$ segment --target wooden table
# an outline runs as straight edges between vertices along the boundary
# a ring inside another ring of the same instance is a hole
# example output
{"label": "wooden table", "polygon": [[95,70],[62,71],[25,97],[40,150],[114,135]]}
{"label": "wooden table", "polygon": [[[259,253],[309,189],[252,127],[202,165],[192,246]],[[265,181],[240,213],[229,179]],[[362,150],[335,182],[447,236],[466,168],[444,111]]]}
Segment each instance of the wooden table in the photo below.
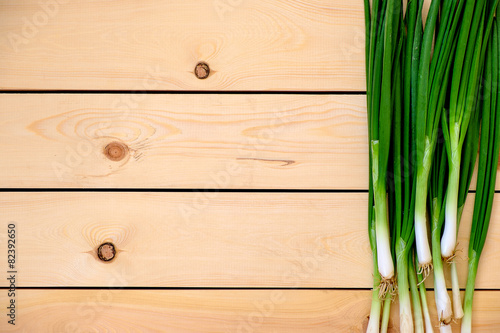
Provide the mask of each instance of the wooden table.
{"label": "wooden table", "polygon": [[[359,1],[324,0],[105,1],[81,0],[4,0],[0,2],[0,187],[0,232],[3,257],[0,261],[0,272],[7,274],[7,229],[12,222],[16,230],[16,326],[8,325],[5,314],[0,321],[1,332],[309,332],[363,332],[369,312],[372,264],[367,234],[367,136],[366,129],[363,2]],[[500,332],[500,197],[496,198],[490,231],[478,275],[473,323],[477,332]],[[471,193],[459,236],[461,287],[465,287],[466,257],[473,197]],[[114,259],[101,261],[96,251],[105,242],[114,245]],[[9,281],[1,279],[0,305],[4,313],[12,297],[8,297]],[[202,62],[211,70],[207,78],[197,78],[194,68]],[[398,331],[397,305],[393,306],[392,330]],[[428,301],[436,320],[432,290]]]}

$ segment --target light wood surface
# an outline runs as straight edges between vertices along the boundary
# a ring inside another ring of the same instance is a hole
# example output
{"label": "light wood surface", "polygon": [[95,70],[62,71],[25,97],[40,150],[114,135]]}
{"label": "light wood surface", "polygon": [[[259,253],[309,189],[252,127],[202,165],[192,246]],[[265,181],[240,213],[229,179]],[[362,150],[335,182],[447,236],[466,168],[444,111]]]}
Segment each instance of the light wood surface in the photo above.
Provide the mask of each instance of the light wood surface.
{"label": "light wood surface", "polygon": [[[366,229],[366,194],[346,193],[212,193],[213,198],[205,198],[202,193],[119,193],[111,192],[85,193],[0,193],[0,217],[5,226],[0,229],[2,237],[6,237],[7,223],[13,220],[18,226],[18,268],[22,277],[18,282],[20,286],[92,286],[227,287],[369,288],[372,284],[372,264]],[[482,258],[477,281],[477,288],[500,289],[500,224],[492,223]],[[465,287],[467,246],[473,197],[465,210],[459,237],[459,247],[464,250],[457,259],[461,286]],[[96,248],[109,240],[117,246],[118,254],[114,261],[106,263],[97,259]],[[500,196],[496,197],[492,221],[500,220]],[[0,271],[7,271],[6,261],[0,261]],[[0,282],[0,287],[8,284],[5,280]]]}
{"label": "light wood surface", "polygon": [[[327,95],[165,95],[33,94],[1,94],[0,102],[7,112],[0,113],[1,187],[54,188],[156,188],[317,189],[367,189],[368,154],[367,149],[365,96]],[[129,153],[122,161],[112,161],[104,155],[104,147],[115,141],[128,145]]]}
{"label": "light wood surface", "polygon": [[[370,306],[371,291],[355,290],[164,290],[18,290],[17,324],[15,328],[1,321],[0,326],[3,332],[144,332],[203,333],[207,332],[228,333],[256,332],[263,333],[287,332],[294,333],[329,333],[333,332],[358,333],[365,332]],[[499,327],[500,307],[498,302],[500,291],[477,291],[474,299],[473,332],[488,333],[497,333]],[[392,314],[389,329],[390,333],[399,332],[398,306],[397,302],[391,306]],[[436,328],[437,318],[432,292],[428,292],[429,308]],[[7,301],[5,293],[0,293],[0,301],[3,305]],[[453,324],[454,331],[459,329],[457,324]]]}
{"label": "light wood surface", "polygon": [[[136,0],[113,1],[63,0],[45,1],[57,4],[45,9],[38,0],[8,0],[0,2],[0,89],[41,90],[77,89],[82,90],[220,90],[364,91],[365,87],[364,66],[364,30],[363,5],[361,1],[321,0],[308,1],[298,0],[284,0],[270,1],[260,0],[170,1],[154,0],[145,2]],[[201,61],[208,63],[212,74],[205,80],[198,80],[193,73],[196,64]]]}
{"label": "light wood surface", "polygon": [[[136,95],[22,94],[2,94],[0,102],[7,112],[0,113],[1,187],[36,187],[59,188],[67,187],[144,188],[291,188],[316,189],[320,188],[351,189],[367,188],[367,162],[366,113],[364,96],[292,95]],[[122,161],[113,161],[104,156],[104,147],[114,141],[122,142],[128,146],[129,153]]]}

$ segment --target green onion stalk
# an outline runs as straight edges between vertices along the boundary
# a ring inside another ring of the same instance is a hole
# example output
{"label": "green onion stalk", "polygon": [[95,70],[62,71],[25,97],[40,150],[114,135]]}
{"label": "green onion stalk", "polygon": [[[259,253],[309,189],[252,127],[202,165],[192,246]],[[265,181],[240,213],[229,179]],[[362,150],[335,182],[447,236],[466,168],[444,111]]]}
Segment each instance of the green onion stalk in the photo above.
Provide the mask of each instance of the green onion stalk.
{"label": "green onion stalk", "polygon": [[[405,188],[404,196],[403,235],[408,236],[411,229],[411,236],[406,243],[402,240],[397,244],[411,246],[411,249],[401,246],[404,251],[397,251],[397,258],[402,258],[406,253],[406,264],[408,268],[408,278],[413,309],[414,332],[418,333],[431,332],[433,329],[427,304],[425,286],[421,283],[422,275],[416,273],[415,249],[414,245],[415,231],[413,220],[415,210],[416,188],[416,175],[414,171],[415,165],[416,137],[415,122],[416,116],[420,52],[423,35],[423,28],[422,11],[424,0],[408,2],[405,18],[406,33],[403,65],[404,69],[404,119],[403,148],[404,159],[406,163],[403,169]],[[406,282],[406,277],[398,272],[405,271],[406,267],[402,267],[398,260],[397,264],[399,291],[400,298],[406,299],[406,288],[402,287]],[[409,312],[404,307],[400,307],[400,324],[401,328],[405,327],[405,317],[404,312]],[[411,189],[407,184],[414,184]],[[411,196],[407,193],[411,191]]]}
{"label": "green onion stalk", "polygon": [[[394,121],[393,160],[394,192],[391,196],[392,222],[394,233],[397,275],[398,290],[400,310],[400,328],[401,332],[413,332],[413,327],[411,303],[409,288],[409,263],[408,259],[414,242],[414,231],[413,216],[415,195],[415,185],[414,178],[408,165],[411,159],[411,146],[410,113],[401,114],[396,106]],[[402,102],[400,94],[396,92],[396,100],[398,104]],[[399,70],[396,77],[400,77]],[[399,110],[404,109],[400,107]]]}
{"label": "green onion stalk", "polygon": [[[375,224],[373,196],[372,165],[372,156],[370,148],[369,151],[369,185],[368,208],[368,230],[370,245],[373,257],[373,287],[371,308],[367,330],[370,333],[378,333],[380,330],[380,318],[382,307],[382,303],[378,291],[381,279],[378,269]],[[371,37],[376,35],[376,33],[380,28],[376,25],[381,20],[378,8],[378,2],[375,3],[372,16],[369,0],[364,0],[366,39],[365,52],[366,56],[365,60],[366,70],[367,109],[368,120],[371,118],[371,72],[374,60],[374,52],[376,39]],[[368,129],[369,145],[371,142],[371,129],[369,125]]]}
{"label": "green onion stalk", "polygon": [[[422,33],[422,22],[417,1],[408,4],[404,23],[402,16],[398,40],[402,49],[396,51],[394,65],[393,97],[394,101],[393,110],[394,109],[392,143],[391,148],[392,164],[390,168],[390,181],[391,185],[389,199],[390,224],[392,228],[392,243],[395,251],[400,317],[400,332],[414,332],[414,325],[412,313],[412,298],[410,292],[410,281],[411,277],[410,266],[413,266],[413,261],[409,261],[414,242],[414,213],[416,184],[413,172],[414,158],[414,133],[412,129],[414,108],[411,103],[412,87],[415,92],[418,75],[417,65],[412,71],[412,65],[416,62],[413,58],[414,52],[414,45],[419,43],[419,37]],[[422,312],[417,315],[417,326],[423,328]],[[401,51],[404,57],[398,56]]]}
{"label": "green onion stalk", "polygon": [[[487,50],[487,55],[484,74],[485,78],[482,90],[483,99],[481,106],[482,112],[480,145],[479,152],[479,161],[476,192],[468,255],[468,272],[464,303],[464,316],[462,322],[462,332],[467,333],[471,332],[472,326],[472,317],[473,299],[475,284],[480,257],[485,243],[490,221],[495,189],[496,177],[500,151],[500,94],[499,89],[500,67],[500,26],[495,18],[493,25],[493,32],[490,37]],[[500,13],[497,8],[497,18]]]}
{"label": "green onion stalk", "polygon": [[383,308],[381,324],[380,329],[380,333],[386,333],[390,330],[388,330],[390,320],[391,304],[393,301],[392,297],[386,297],[384,301]]}
{"label": "green onion stalk", "polygon": [[[424,283],[424,278],[422,274],[421,273],[417,273],[418,288],[419,290],[423,316],[424,318],[425,332],[432,332],[434,331],[434,327],[432,323],[428,306],[426,288]],[[413,267],[415,268],[418,262],[416,259]],[[415,247],[414,250],[415,252]]]}
{"label": "green onion stalk", "polygon": [[407,261],[409,262],[408,269],[408,278],[409,282],[411,299],[413,311],[414,333],[425,333],[423,312],[422,311],[422,306],[420,298],[417,279],[416,272],[414,265],[413,256],[413,251],[411,251]]}
{"label": "green onion stalk", "polygon": [[393,110],[392,106],[393,82],[393,66],[396,41],[394,30],[395,21],[399,22],[396,9],[402,6],[396,6],[396,0],[388,0],[387,3],[384,26],[382,64],[382,78],[381,82],[375,82],[376,77],[374,72],[374,83],[380,89],[380,101],[379,105],[372,104],[371,128],[372,132],[371,148],[372,152],[372,168],[376,226],[376,237],[377,243],[378,265],[382,280],[380,289],[381,297],[385,297],[386,293],[392,290],[394,283],[394,266],[390,243],[390,234],[387,199],[387,174],[392,126],[391,126]]}
{"label": "green onion stalk", "polygon": [[375,235],[375,224],[374,217],[373,206],[369,207],[369,215],[371,215],[369,218],[369,235],[371,250],[372,250],[374,267],[373,272],[373,284],[372,299],[371,308],[367,330],[368,333],[376,333],[380,332],[380,323],[382,307],[382,300],[380,299],[378,290],[380,283],[381,278],[378,271],[377,260],[376,238]]}
{"label": "green onion stalk", "polygon": [[[465,139],[462,153],[458,200],[457,222],[460,223],[467,198],[477,158],[479,143],[481,113],[479,109],[480,98],[479,97],[479,88],[476,97],[475,107]],[[450,262],[453,299],[453,315],[455,319],[459,319],[463,317],[464,314],[462,306],[460,289],[456,264],[456,257]],[[444,119],[442,123],[446,125],[446,121]]]}
{"label": "green onion stalk", "polygon": [[423,278],[421,274],[417,275],[415,267],[416,263],[414,260],[414,247],[413,247],[408,258],[409,266],[409,281],[411,293],[411,297],[413,308],[414,328],[415,333],[433,332],[434,329],[430,317],[426,296],[426,289],[424,283],[422,283]]}
{"label": "green onion stalk", "polygon": [[[424,279],[428,276],[433,267],[431,251],[428,240],[427,221],[426,217],[427,211],[427,200],[429,176],[438,135],[439,122],[443,107],[447,89],[447,79],[451,64],[450,57],[454,39],[456,26],[459,20],[455,16],[463,1],[458,4],[452,0],[432,0],[424,30],[419,61],[415,124],[416,136],[416,164],[415,168],[416,176],[415,227],[415,240],[419,265],[419,271],[423,273]],[[437,21],[441,9],[441,20],[437,35],[435,36]],[[433,42],[434,38],[436,41],[433,50]],[[444,2],[442,8],[440,2]]]}
{"label": "green onion stalk", "polygon": [[[403,171],[404,161],[408,161],[407,156],[401,156],[402,137],[405,132],[403,130],[403,116],[401,112],[403,108],[402,60],[401,56],[403,45],[403,38],[404,34],[403,23],[402,3],[395,3],[395,12],[400,16],[394,18],[400,22],[394,26],[395,39],[397,42],[395,51],[393,55],[393,71],[391,99],[391,108],[394,114],[392,125],[394,129],[391,139],[390,151],[393,155],[393,164],[388,166],[387,182],[396,186],[389,187],[388,196],[388,212],[389,222],[392,232],[390,243],[393,263],[395,260],[396,249],[401,250],[398,246],[405,236],[397,233],[397,226],[401,226],[402,220],[402,209],[401,204],[403,197],[401,190],[403,181],[405,182],[404,176],[410,174]],[[380,332],[385,333],[388,329],[392,299],[396,293],[389,289],[384,301],[381,328]],[[401,293],[400,296],[400,309],[405,309],[400,313],[410,315],[408,316],[402,316],[402,332],[405,332],[405,327],[413,327],[411,319],[411,305],[408,291],[405,293],[407,302],[401,302]],[[398,276],[397,281],[406,281],[406,286],[408,285],[407,280],[403,278],[405,272],[409,269],[405,266],[402,274]],[[403,239],[411,244],[411,235]],[[399,257],[397,269],[401,268]],[[406,150],[409,158],[410,147]],[[410,143],[409,138],[406,142]],[[411,186],[408,181],[408,186]]]}
{"label": "green onion stalk", "polygon": [[450,298],[447,289],[444,274],[443,262],[440,253],[440,237],[445,215],[443,209],[446,197],[446,182],[447,162],[446,151],[443,144],[439,144],[436,149],[437,156],[434,160],[431,172],[431,178],[429,188],[429,203],[431,220],[432,238],[431,240],[434,269],[434,277],[435,299],[439,322],[440,332],[451,332],[452,312],[452,307]]}
{"label": "green onion stalk", "polygon": [[365,1],[367,39],[369,39],[369,45],[367,49],[367,92],[370,156],[371,184],[373,195],[377,264],[381,279],[379,288],[380,298],[385,298],[386,294],[393,291],[395,280],[395,271],[392,257],[387,198],[387,173],[391,138],[393,107],[394,61],[400,56],[396,54],[398,47],[398,32],[400,28],[402,4],[395,0],[374,1],[373,8],[370,8],[369,2]]}

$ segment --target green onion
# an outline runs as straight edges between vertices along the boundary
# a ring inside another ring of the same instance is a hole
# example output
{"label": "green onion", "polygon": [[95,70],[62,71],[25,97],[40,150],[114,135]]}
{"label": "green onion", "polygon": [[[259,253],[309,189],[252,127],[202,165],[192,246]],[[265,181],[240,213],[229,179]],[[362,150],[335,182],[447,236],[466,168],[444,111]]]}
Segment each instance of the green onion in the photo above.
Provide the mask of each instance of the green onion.
{"label": "green onion", "polygon": [[[480,120],[481,113],[479,109],[479,91],[478,89],[475,105],[475,110],[473,110],[473,114],[465,140],[462,155],[458,202],[457,222],[460,223],[463,210],[464,209],[470,186],[473,174],[479,147],[480,124]],[[458,275],[456,265],[456,260],[454,259],[451,263],[451,275],[453,295],[453,314],[455,319],[460,319],[464,316],[461,300],[460,287],[458,281]]]}
{"label": "green onion", "polygon": [[[481,254],[483,250],[490,221],[494,195],[498,162],[500,151],[500,96],[498,82],[500,75],[500,48],[499,42],[500,28],[495,18],[493,29],[488,45],[485,73],[485,82],[482,88],[484,99],[482,106],[481,137],[479,153],[479,162],[477,184],[472,225],[470,237],[468,256],[468,273],[464,304],[464,315],[462,323],[462,333],[471,332],[473,296],[477,271]],[[497,18],[500,13],[497,8]]]}
{"label": "green onion", "polygon": [[[379,290],[381,298],[385,298],[386,294],[394,289],[394,280],[395,274],[391,248],[386,182],[391,142],[392,120],[394,99],[393,98],[394,78],[396,69],[393,63],[400,58],[398,38],[400,27],[402,5],[395,0],[375,1],[372,9],[368,9],[370,4],[365,0],[366,28],[369,33],[369,47],[367,51],[367,95],[370,150],[371,184],[373,196],[375,223],[375,238],[378,268],[381,278]],[[368,21],[371,26],[368,30]]]}
{"label": "green onion", "polygon": [[388,331],[389,324],[390,320],[390,307],[393,300],[389,297],[387,297],[384,301],[382,317],[380,332],[381,333],[387,333]]}
{"label": "green onion", "polygon": [[[371,308],[367,332],[378,333],[380,329],[380,319],[382,303],[379,297],[378,289],[380,284],[381,278],[378,269],[375,224],[373,201],[373,197],[372,164],[372,156],[370,148],[369,150],[369,186],[368,209],[368,230],[370,245],[373,256],[373,287]],[[375,1],[372,15],[369,0],[364,1],[365,16],[366,42],[365,46],[366,52],[366,79],[367,101],[367,110],[368,120],[371,120],[371,106],[372,70],[375,54],[375,45],[377,41],[376,36],[379,28],[378,23],[381,19],[379,8],[379,2]],[[368,125],[368,130],[369,146],[371,143],[371,127]]]}
{"label": "green onion", "polygon": [[418,286],[416,272],[414,267],[413,256],[413,252],[411,252],[408,259],[409,263],[408,268],[408,276],[410,288],[411,299],[413,307],[413,318],[415,333],[425,333],[424,323],[424,319],[422,309],[422,305],[420,301],[420,298]]}
{"label": "green onion", "polygon": [[[424,278],[428,276],[432,268],[432,258],[428,238],[426,215],[427,209],[427,192],[429,175],[437,138],[438,121],[442,107],[438,106],[439,97],[442,90],[447,85],[443,83],[445,75],[446,64],[439,66],[439,60],[446,59],[447,48],[442,47],[442,43],[446,43],[445,34],[445,29],[440,29],[436,43],[436,49],[431,61],[432,45],[441,1],[433,0],[430,7],[423,36],[420,59],[417,93],[416,117],[415,121],[416,137],[416,164],[415,168],[416,178],[415,227],[415,239],[419,263],[419,270],[424,273]],[[444,87],[435,89],[437,82]],[[445,18],[448,11],[444,10]]]}
{"label": "green onion", "polygon": [[[383,45],[382,70],[382,82],[375,81],[378,77],[374,76],[372,77],[374,85],[376,84],[380,90],[380,105],[372,104],[371,131],[372,169],[375,211],[378,264],[379,271],[382,279],[381,284],[381,295],[385,295],[386,291],[391,290],[394,280],[394,266],[391,253],[389,225],[387,206],[387,191],[386,187],[389,153],[391,141],[392,100],[393,67],[394,55],[396,44],[394,29],[394,23],[396,15],[396,0],[388,0],[386,9],[384,25]],[[371,93],[375,94],[374,89]]]}
{"label": "green onion", "polygon": [[[393,129],[391,152],[392,159],[391,182],[394,186],[390,190],[389,201],[390,219],[393,232],[392,238],[395,250],[400,316],[400,331],[405,332],[413,332],[414,327],[411,304],[410,287],[411,274],[409,260],[414,240],[414,225],[413,221],[415,201],[416,183],[411,169],[414,163],[413,149],[414,143],[414,133],[412,129],[414,108],[411,104],[411,97],[412,87],[415,87],[418,79],[418,72],[415,68],[412,72],[412,64],[419,61],[413,59],[414,51],[414,45],[419,45],[422,32],[421,7],[424,1],[420,1],[420,5],[415,1],[408,5],[406,15],[406,28],[399,31],[400,37],[404,36],[404,32],[407,31],[404,41],[403,60],[395,58],[395,79],[393,85],[394,110]],[[405,73],[404,82],[401,77],[401,72]],[[419,319],[421,327],[423,328],[423,320]],[[422,318],[421,312],[416,316]],[[404,69],[400,70],[403,64]]]}
{"label": "green onion", "polygon": [[437,156],[434,160],[431,172],[431,179],[429,189],[431,224],[432,235],[431,239],[434,270],[434,278],[435,300],[441,332],[451,331],[450,324],[452,320],[452,304],[447,290],[442,259],[440,253],[440,240],[442,225],[445,217],[443,209],[446,194],[445,191],[445,185],[447,164],[446,151],[443,145],[439,144],[436,149]]}
{"label": "green onion", "polygon": [[[432,332],[434,331],[434,327],[431,320],[429,311],[428,306],[426,294],[426,288],[424,283],[424,279],[422,274],[417,274],[418,282],[420,297],[422,305],[422,310],[424,318],[425,326],[425,332]],[[414,264],[415,265],[417,264],[418,260],[416,260]]]}
{"label": "green onion", "polygon": [[[378,290],[380,283],[380,275],[378,271],[377,258],[376,246],[375,227],[375,222],[373,218],[369,224],[369,233],[370,245],[372,250],[374,267],[373,268],[373,287],[371,308],[367,332],[372,333],[378,333],[380,330],[380,318],[382,307],[382,303],[379,294]],[[372,211],[369,214],[373,215],[373,205],[368,209]]]}
{"label": "green onion", "polygon": [[409,277],[414,319],[415,333],[433,332],[434,329],[431,321],[429,312],[427,304],[426,294],[426,290],[425,286],[423,282],[423,278],[421,274],[416,275],[414,256],[414,247],[413,250],[410,254],[409,261]]}

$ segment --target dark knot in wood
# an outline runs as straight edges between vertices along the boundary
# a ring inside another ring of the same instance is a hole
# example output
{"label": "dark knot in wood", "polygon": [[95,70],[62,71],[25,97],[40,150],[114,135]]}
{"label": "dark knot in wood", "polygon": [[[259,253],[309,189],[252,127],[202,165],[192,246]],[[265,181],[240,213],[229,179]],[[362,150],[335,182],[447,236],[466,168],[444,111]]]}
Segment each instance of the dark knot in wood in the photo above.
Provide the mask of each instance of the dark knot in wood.
{"label": "dark knot in wood", "polygon": [[100,260],[105,261],[110,261],[115,258],[116,253],[115,246],[111,243],[107,242],[100,245],[97,251],[97,254]]}
{"label": "dark knot in wood", "polygon": [[119,161],[123,159],[127,154],[128,150],[128,148],[125,144],[118,142],[114,141],[116,142],[112,142],[105,146],[104,150],[104,154],[105,154],[107,158],[113,161]]}
{"label": "dark knot in wood", "polygon": [[210,74],[210,69],[208,65],[204,62],[199,62],[195,67],[194,72],[195,76],[199,79],[207,79]]}

